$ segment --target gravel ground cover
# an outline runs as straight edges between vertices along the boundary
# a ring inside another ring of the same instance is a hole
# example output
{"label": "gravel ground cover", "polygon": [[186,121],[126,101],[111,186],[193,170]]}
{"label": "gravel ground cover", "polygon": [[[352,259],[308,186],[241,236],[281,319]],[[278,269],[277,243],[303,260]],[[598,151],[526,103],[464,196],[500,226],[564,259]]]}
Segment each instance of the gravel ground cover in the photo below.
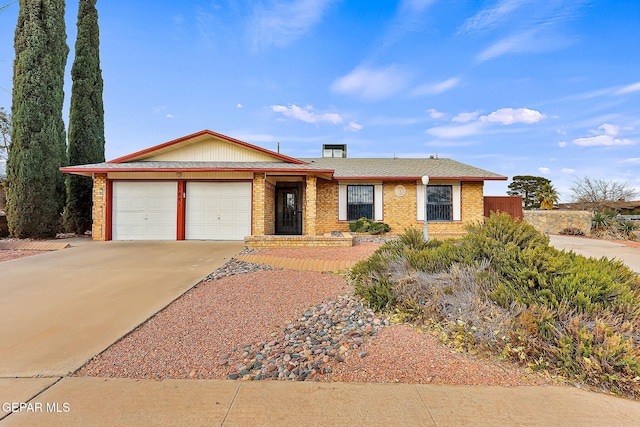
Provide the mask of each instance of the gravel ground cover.
{"label": "gravel ground cover", "polygon": [[[443,346],[432,336],[405,325],[390,325],[388,320],[371,312],[352,294],[353,288],[340,277],[328,274],[284,270],[232,260],[158,314],[85,365],[74,375],[85,376],[164,379],[169,378],[235,379],[255,380],[272,379],[359,382],[390,382],[503,385],[529,385],[546,383],[541,377],[528,377],[517,366],[480,359],[457,353]],[[306,252],[310,256],[325,249],[298,249],[296,253]]]}
{"label": "gravel ground cover", "polygon": [[0,262],[14,260],[12,259],[17,259],[29,256],[37,255],[43,253],[42,251],[20,250],[0,250]]}

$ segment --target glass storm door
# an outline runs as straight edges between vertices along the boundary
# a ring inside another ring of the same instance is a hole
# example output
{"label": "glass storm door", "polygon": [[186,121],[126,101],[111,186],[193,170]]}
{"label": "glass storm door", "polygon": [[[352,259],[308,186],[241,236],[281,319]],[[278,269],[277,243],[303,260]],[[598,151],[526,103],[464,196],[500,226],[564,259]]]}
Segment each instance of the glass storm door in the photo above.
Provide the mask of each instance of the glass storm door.
{"label": "glass storm door", "polygon": [[284,187],[276,186],[276,225],[275,230],[277,234],[294,235],[298,235],[302,234],[302,211],[300,208],[300,187],[297,185]]}

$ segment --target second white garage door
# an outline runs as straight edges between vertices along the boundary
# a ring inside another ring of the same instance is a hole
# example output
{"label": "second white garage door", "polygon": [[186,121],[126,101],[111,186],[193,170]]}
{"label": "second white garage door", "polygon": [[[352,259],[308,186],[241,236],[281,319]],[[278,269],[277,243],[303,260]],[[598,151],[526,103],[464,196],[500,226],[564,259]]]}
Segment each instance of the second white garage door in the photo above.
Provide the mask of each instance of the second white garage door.
{"label": "second white garage door", "polygon": [[185,236],[186,240],[242,240],[251,233],[251,182],[188,182],[186,188],[186,213]]}

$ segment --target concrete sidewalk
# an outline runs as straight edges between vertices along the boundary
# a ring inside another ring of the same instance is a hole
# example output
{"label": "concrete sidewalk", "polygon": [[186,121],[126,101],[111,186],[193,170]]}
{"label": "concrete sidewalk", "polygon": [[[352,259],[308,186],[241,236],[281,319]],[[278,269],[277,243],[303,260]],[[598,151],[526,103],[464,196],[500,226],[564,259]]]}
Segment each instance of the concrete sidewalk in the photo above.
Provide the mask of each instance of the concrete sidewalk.
{"label": "concrete sidewalk", "polygon": [[555,247],[562,250],[571,251],[587,257],[599,258],[603,257],[614,258],[623,262],[635,272],[640,274],[640,248],[629,247],[623,244],[608,241],[600,239],[596,239],[581,237],[558,235],[550,235],[550,244]]}
{"label": "concrete sidewalk", "polygon": [[[295,382],[266,381],[166,380],[162,381],[95,378],[64,378],[30,401],[32,407],[9,415],[0,422],[1,426],[217,426],[496,426],[637,426],[640,419],[640,403],[568,387],[501,387],[433,385]],[[14,401],[28,401],[28,393]]]}

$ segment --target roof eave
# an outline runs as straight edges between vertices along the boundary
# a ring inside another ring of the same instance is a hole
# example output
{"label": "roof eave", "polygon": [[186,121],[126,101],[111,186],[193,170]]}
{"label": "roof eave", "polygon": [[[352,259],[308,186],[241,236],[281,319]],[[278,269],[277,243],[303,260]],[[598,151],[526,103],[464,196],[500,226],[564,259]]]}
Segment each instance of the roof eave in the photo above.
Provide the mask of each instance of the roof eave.
{"label": "roof eave", "polygon": [[[422,176],[342,176],[334,175],[334,179],[339,180],[373,180],[396,181],[400,181],[421,180]],[[446,180],[467,181],[465,182],[474,181],[505,181],[509,178],[505,176],[486,177],[464,176],[431,176],[430,178],[434,180]]]}
{"label": "roof eave", "polygon": [[105,163],[123,163],[134,160],[140,157],[181,143],[204,135],[208,135],[219,138],[224,140],[250,149],[255,150],[274,157],[289,163],[300,164],[308,164],[305,161],[280,154],[272,151],[231,137],[206,129],[201,131],[170,141],[136,152],[108,161]]}
{"label": "roof eave", "polygon": [[265,172],[270,173],[274,172],[281,173],[285,172],[290,173],[319,174],[327,174],[332,175],[334,170],[330,169],[298,168],[144,168],[140,167],[124,168],[102,167],[85,168],[63,167],[59,168],[60,172],[78,175],[91,176],[95,173],[111,173],[134,172],[189,172]]}

